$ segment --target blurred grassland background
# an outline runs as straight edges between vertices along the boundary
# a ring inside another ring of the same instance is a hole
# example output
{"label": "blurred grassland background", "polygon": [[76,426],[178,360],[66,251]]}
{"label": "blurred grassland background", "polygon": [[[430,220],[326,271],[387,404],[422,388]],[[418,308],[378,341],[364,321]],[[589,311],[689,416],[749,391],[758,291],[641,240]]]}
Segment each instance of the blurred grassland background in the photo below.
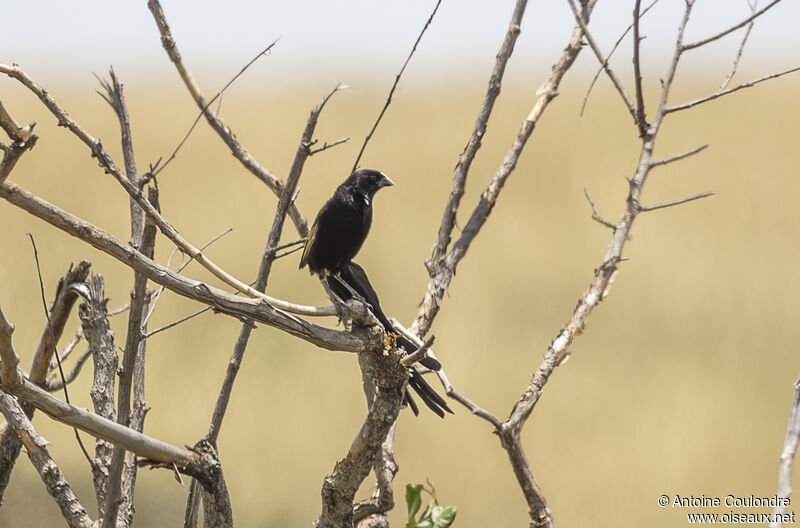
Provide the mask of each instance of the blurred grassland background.
{"label": "blurred grassland background", "polygon": [[[657,507],[658,495],[772,496],[798,362],[798,151],[799,79],[787,77],[669,118],[657,143],[657,157],[667,157],[709,142],[712,148],[698,156],[651,172],[642,201],[651,204],[708,189],[717,196],[639,217],[611,294],[591,316],[585,333],[574,341],[571,360],[556,371],[523,434],[528,457],[559,526],[682,526],[687,510]],[[608,220],[618,220],[638,155],[638,140],[629,115],[604,81],[596,88],[584,117],[577,116],[590,75],[572,71],[539,125],[491,216],[461,265],[435,324],[436,350],[458,390],[505,418],[602,260],[611,232],[591,220],[584,187]],[[324,351],[263,326],[252,336],[218,443],[238,527],[308,526],[319,515],[321,481],[345,453],[364,416],[365,404],[354,355]],[[397,184],[379,194],[371,235],[357,260],[368,270],[387,312],[409,324],[424,291],[427,277],[423,263],[433,243],[456,160],[470,131],[485,90],[483,75],[435,85],[403,84],[361,164],[385,171]],[[443,504],[458,506],[457,526],[525,526],[528,512],[505,455],[487,424],[455,405],[456,414],[443,421],[426,411],[418,418],[404,410],[398,426],[395,525],[404,525],[403,485],[431,479]],[[240,279],[252,281],[274,212],[275,196],[237,163],[203,121],[159,181],[163,215],[197,246],[227,228],[234,229],[205,253]],[[222,315],[205,314],[148,340],[146,433],[177,445],[191,444],[204,435],[240,322]],[[127,302],[133,273],[115,261],[4,202],[0,204],[2,258],[0,304],[15,328],[14,346],[27,366],[44,324],[28,231],[36,237],[49,299],[68,264],[87,258],[104,277],[111,308]],[[89,158],[87,149],[51,119],[32,96],[3,79],[3,101],[20,122],[36,121],[39,143],[20,162],[9,179],[125,240],[129,238],[127,194]],[[284,86],[278,80],[267,88],[238,84],[223,98],[222,115],[253,155],[282,178],[287,173],[309,111],[326,89]],[[349,136],[354,140],[308,160],[297,203],[309,220],[345,176],[385,96],[386,86],[375,84],[338,93],[325,110],[315,135],[322,142]],[[175,148],[197,111],[174,78],[145,82],[124,78],[140,171]],[[473,169],[458,223],[463,227],[486,181],[493,174],[533,102],[539,79],[506,85]],[[28,461],[20,457],[0,512],[0,527],[62,527],[63,520]],[[135,526],[181,526],[187,490],[167,471],[141,471],[137,483]],[[90,472],[69,430],[38,413],[34,422],[84,505],[95,515]],[[50,93],[122,163],[114,114],[89,90],[62,87]],[[272,295],[303,303],[327,303],[318,281],[297,270],[298,253],[276,263],[267,289]],[[682,71],[670,101],[680,102],[712,92],[722,77],[697,74],[698,67]],[[150,324],[152,329],[194,311],[198,306],[166,291]],[[74,403],[89,408],[90,364],[69,390]],[[124,345],[126,315],[113,319],[117,345]],[[172,248],[162,236],[157,241],[157,261],[166,262]],[[194,263],[183,273],[217,284]],[[649,72],[647,88],[655,94],[658,73]],[[288,222],[283,240],[296,238]],[[743,71],[742,81],[764,72]]]}

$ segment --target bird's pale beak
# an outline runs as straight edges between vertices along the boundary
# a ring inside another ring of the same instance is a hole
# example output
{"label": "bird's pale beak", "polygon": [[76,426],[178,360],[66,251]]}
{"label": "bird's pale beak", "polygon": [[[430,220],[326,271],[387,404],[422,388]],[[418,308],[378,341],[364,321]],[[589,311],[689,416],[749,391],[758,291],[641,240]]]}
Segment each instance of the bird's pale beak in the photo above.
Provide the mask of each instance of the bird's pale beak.
{"label": "bird's pale beak", "polygon": [[381,188],[391,186],[395,185],[394,184],[394,182],[384,174],[382,172],[382,178],[379,183],[379,187]]}

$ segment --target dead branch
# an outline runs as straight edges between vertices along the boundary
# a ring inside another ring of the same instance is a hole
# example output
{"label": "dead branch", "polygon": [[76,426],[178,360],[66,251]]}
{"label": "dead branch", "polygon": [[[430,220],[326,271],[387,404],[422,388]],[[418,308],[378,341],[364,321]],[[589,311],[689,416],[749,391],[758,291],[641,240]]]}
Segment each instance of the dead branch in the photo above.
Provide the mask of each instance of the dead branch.
{"label": "dead branch", "polygon": [[359,354],[359,361],[362,371],[362,379],[368,380],[376,386],[375,396],[370,405],[368,414],[346,456],[336,464],[332,474],[324,479],[322,490],[322,512],[317,522],[318,528],[338,528],[344,526],[352,526],[354,521],[354,497],[359,487],[374,465],[382,446],[398,416],[402,403],[408,376],[404,368],[398,363],[400,358],[396,349],[385,355],[380,347]]}
{"label": "dead branch", "polygon": [[[572,11],[585,39],[601,64],[601,66],[617,91],[626,107],[631,115],[637,127],[641,128],[638,118],[637,110],[626,89],[618,77],[611,68],[607,60],[589,31],[587,26],[588,22],[587,18],[583,16],[577,7],[574,0],[566,0]],[[634,45],[638,48],[638,43]]]}
{"label": "dead branch", "polygon": [[[236,158],[242,163],[244,167],[268,186],[276,196],[280,197],[284,187],[280,179],[256,161],[242,145],[228,126],[216,115],[209,111],[208,104],[190,73],[183,63],[181,56],[171,32],[159,0],[149,0],[148,5],[161,35],[162,44],[168,56],[175,66],[188,91],[197,105],[202,111],[212,129],[221,137]],[[295,205],[291,204],[289,213],[300,236],[305,237],[308,233],[308,226],[306,221]]]}
{"label": "dead branch", "polygon": [[[7,181],[0,185],[0,197],[108,254],[156,283],[163,285],[175,293],[211,306],[216,310],[237,317],[248,318],[285,331],[323,348],[354,352],[367,348],[369,341],[364,332],[357,330],[350,332],[338,331],[319,326],[277,310],[259,299],[241,298],[207,284],[184,277],[156,263],[116,237],[22,189],[12,182]],[[301,310],[319,314],[336,311],[331,307],[326,308],[304,307]]]}
{"label": "dead branch", "polygon": [[[418,313],[410,329],[416,335],[425,335],[429,330],[441,306],[444,296],[455,274],[458,263],[465,256],[470,245],[488,218],[506,181],[516,167],[520,155],[539,120],[550,103],[558,94],[558,88],[564,75],[573,64],[581,49],[581,43],[583,34],[580,27],[576,26],[573,31],[571,40],[559,60],[553,67],[551,76],[537,92],[538,98],[529,114],[523,122],[512,146],[506,154],[498,170],[489,182],[462,233],[449,252],[438,261],[428,261],[428,270],[431,276]],[[588,18],[595,4],[594,0],[587,3],[583,17]]]}
{"label": "dead branch", "polygon": [[[338,83],[311,112],[297,149],[288,179],[279,199],[273,223],[268,236],[266,246],[261,260],[254,287],[257,291],[265,291],[268,279],[283,230],[283,226],[305,163],[312,153],[310,147],[313,141],[313,135],[320,115],[328,100],[344,86]],[[241,326],[214,410],[206,440],[216,447],[219,432],[230,398],[234,383],[254,325],[249,321],[245,321]],[[198,498],[198,485],[193,481],[188,498],[185,522],[185,526],[195,526],[197,518]]]}
{"label": "dead branch", "polygon": [[780,457],[778,480],[778,485],[776,496],[784,500],[773,508],[773,521],[769,524],[770,528],[780,528],[783,524],[775,519],[780,515],[784,515],[788,507],[792,489],[791,485],[793,466],[800,438],[800,378],[794,384],[794,394],[789,416],[785,440]]}
{"label": "dead branch", "polygon": [[[146,326],[150,318],[154,312],[161,295],[165,289],[165,286],[160,286],[156,293],[150,306],[149,310],[142,323],[142,326]],[[203,251],[212,244],[224,236],[232,231],[232,228],[228,228],[208,241],[204,245],[200,246],[200,250]],[[184,269],[194,260],[189,258],[177,268],[176,273],[180,273]],[[153,331],[144,336],[147,337],[175,325],[173,324]],[[178,248],[174,248],[167,262],[167,267],[169,268],[172,259],[176,252],[178,252]],[[191,316],[197,315],[203,312],[198,312]],[[180,321],[174,324],[176,324],[183,321]]]}
{"label": "dead branch", "polygon": [[74,269],[71,265],[67,274],[60,279],[57,286],[54,300],[50,308],[50,329],[46,328],[42,333],[41,339],[33,360],[29,376],[30,380],[38,385],[42,385],[49,370],[56,344],[52,340],[52,336],[58,341],[62,335],[75,302],[79,296],[68,287],[72,284],[84,282],[88,276],[90,265],[89,261],[81,261]]}
{"label": "dead branch", "polygon": [[498,53],[488,84],[487,92],[481,107],[473,130],[455,168],[455,173],[451,191],[446,204],[441,223],[431,257],[426,263],[429,273],[433,276],[435,268],[443,258],[450,244],[452,232],[456,221],[456,217],[465,188],[467,178],[472,162],[481,146],[481,141],[486,132],[487,124],[496,100],[499,95],[506,66],[513,52],[515,44],[521,30],[521,23],[527,4],[527,0],[517,0],[506,35]]}
{"label": "dead branch", "polygon": [[703,103],[708,102],[746,88],[751,87],[766,81],[799,71],[800,71],[800,65],[783,71],[770,74],[754,80],[743,83],[732,88],[715,92],[705,97],[694,100],[689,102],[674,106],[667,107],[665,110],[666,113],[671,113],[692,108]]}
{"label": "dead branch", "polygon": [[[45,386],[47,373],[55,348],[53,337],[57,341],[61,336],[77,296],[68,290],[71,283],[84,281],[88,274],[89,262],[83,261],[74,268],[70,266],[69,270],[59,281],[53,302],[50,308],[50,323],[44,330],[38,347],[33,360],[29,377],[31,382],[41,386]],[[15,461],[19,454],[22,443],[18,434],[10,429],[5,429],[0,436],[0,498],[8,484]],[[34,408],[23,404],[23,408],[28,418],[33,418]]]}
{"label": "dead branch", "polygon": [[49,493],[57,503],[65,520],[70,528],[95,528],[96,526],[81,504],[46,448],[48,442],[36,432],[22,408],[14,397],[0,390],[0,411],[4,415],[11,430],[18,436],[26,451],[31,462],[37,470]]}
{"label": "dead branch", "polygon": [[[252,297],[261,299],[279,309],[292,310],[297,306],[271,297],[259,292],[231,275],[217,265],[192,244],[181,236],[177,230],[168,222],[144,196],[141,189],[123,176],[99,139],[93,137],[68,115],[66,111],[39,85],[27,76],[19,67],[0,64],[0,72],[20,81],[23,85],[39,97],[48,109],[57,117],[60,126],[64,126],[80,139],[91,150],[92,156],[96,158],[101,166],[108,174],[112,175],[131,197],[153,221],[163,234],[215,276],[232,287]],[[314,309],[310,312],[318,314],[320,310]],[[333,306],[329,310],[334,313]]]}
{"label": "dead branch", "polygon": [[26,127],[21,127],[7,111],[0,100],[0,128],[3,128],[12,141],[11,145],[5,145],[0,142],[0,148],[4,152],[2,161],[0,161],[0,184],[4,181],[13,169],[19,159],[25,151],[32,149],[35,145],[38,137],[33,134],[33,129],[36,123],[32,123]]}
{"label": "dead branch", "polygon": [[[139,273],[135,273],[131,296],[126,344],[124,348],[117,403],[117,422],[125,426],[130,426],[131,404],[130,406],[134,371],[137,360],[141,363],[145,344],[142,323],[148,307],[150,298],[147,288],[147,278]],[[108,486],[102,523],[103,528],[112,528],[119,525],[130,526],[133,496],[122,496],[123,478],[123,467],[125,460],[125,451],[116,446],[113,451],[108,470]],[[100,80],[105,92],[100,94],[114,110],[120,124],[122,149],[124,157],[127,179],[136,188],[141,188],[136,167],[129,116],[125,100],[123,88],[112,68],[109,73],[110,81]],[[153,259],[156,230],[153,221],[147,223],[151,227],[146,230],[142,210],[131,195],[130,204],[130,220],[132,245],[148,258]],[[129,465],[129,471],[125,476],[125,480],[132,493],[131,482],[135,480],[136,472],[136,464]],[[153,204],[154,209],[158,210],[157,190],[150,188],[147,202]],[[118,520],[119,509],[123,505],[127,513]]]}
{"label": "dead branch", "polygon": [[[611,50],[602,62],[588,86],[586,94],[584,97],[579,114],[583,116],[590,95],[601,73],[603,73],[611,58],[627,35],[633,28],[633,24],[630,24],[615,43]],[[648,6],[643,9],[639,15],[640,20],[659,0],[653,0]]]}
{"label": "dead branch", "polygon": [[[693,43],[682,45],[681,51],[686,51],[704,46],[721,38],[747,25],[765,13],[780,2],[782,0],[774,0],[768,4],[768,5],[752,14],[752,15],[741,22],[726,29],[714,35]],[[690,1],[694,4],[694,0]]]}
{"label": "dead branch", "polygon": [[[749,23],[741,41],[736,55],[732,64],[731,70],[723,81],[718,90],[719,91],[725,90],[735,75],[745,47],[755,23],[755,18],[749,22]],[[748,0],[748,4],[750,4],[751,14],[754,15],[757,11],[758,0],[753,0],[755,1]]]}
{"label": "dead branch", "polygon": [[639,207],[639,212],[647,212],[655,210],[680,205],[695,200],[711,196],[716,194],[712,191],[699,193],[684,197],[647,206],[641,205]]}

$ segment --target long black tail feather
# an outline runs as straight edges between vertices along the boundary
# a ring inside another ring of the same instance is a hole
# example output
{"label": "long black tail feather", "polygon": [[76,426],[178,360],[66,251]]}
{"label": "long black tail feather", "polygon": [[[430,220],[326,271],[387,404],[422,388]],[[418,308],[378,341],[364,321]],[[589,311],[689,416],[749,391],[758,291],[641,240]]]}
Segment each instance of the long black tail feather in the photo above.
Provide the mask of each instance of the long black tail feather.
{"label": "long black tail feather", "polygon": [[[355,262],[349,261],[338,270],[338,278],[335,274],[329,282],[330,289],[344,301],[354,298],[350,288],[356,292],[372,307],[372,311],[375,316],[388,332],[395,336],[397,344],[405,349],[408,354],[412,353],[418,349],[411,341],[396,332],[380,306],[379,298],[362,267]],[[427,407],[440,417],[444,418],[444,412],[453,413],[445,401],[424,379],[415,367],[410,372],[409,386],[417,393]],[[437,360],[431,357],[421,359],[420,364],[432,370],[439,370],[442,366]],[[418,407],[408,391],[404,399],[414,414],[418,416]],[[349,288],[340,281],[346,282]]]}

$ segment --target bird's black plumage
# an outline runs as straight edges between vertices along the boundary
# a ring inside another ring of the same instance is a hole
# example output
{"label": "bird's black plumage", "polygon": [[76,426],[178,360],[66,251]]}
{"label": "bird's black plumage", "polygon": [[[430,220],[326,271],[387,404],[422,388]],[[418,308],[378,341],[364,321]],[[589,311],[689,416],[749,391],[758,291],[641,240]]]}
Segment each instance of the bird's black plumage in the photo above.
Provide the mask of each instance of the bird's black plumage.
{"label": "bird's black plumage", "polygon": [[300,269],[307,265],[312,273],[321,275],[335,274],[343,264],[353,259],[362,246],[370,230],[372,219],[372,201],[378,190],[384,187],[393,185],[392,181],[382,173],[375,170],[364,169],[353,172],[336,190],[332,198],[327,201],[318,214],[309,234],[300,262]]}
{"label": "bird's black plumage", "polygon": [[[311,273],[320,276],[333,301],[338,304],[355,297],[368,303],[376,317],[386,329],[409,354],[417,349],[411,342],[396,333],[380,307],[378,296],[361,267],[352,261],[362,246],[369,232],[372,221],[373,200],[377,191],[384,187],[393,185],[393,181],[377,170],[362,169],[354,172],[336,190],[332,198],[325,203],[318,214],[309,234],[300,262],[300,268],[307,266]],[[420,396],[425,404],[438,415],[444,417],[444,411],[452,412],[445,402],[427,383],[416,369],[411,368],[409,384]],[[422,363],[430,368],[437,369],[442,367],[434,358],[426,358]],[[419,410],[410,395],[406,393],[406,400],[416,415]]]}

